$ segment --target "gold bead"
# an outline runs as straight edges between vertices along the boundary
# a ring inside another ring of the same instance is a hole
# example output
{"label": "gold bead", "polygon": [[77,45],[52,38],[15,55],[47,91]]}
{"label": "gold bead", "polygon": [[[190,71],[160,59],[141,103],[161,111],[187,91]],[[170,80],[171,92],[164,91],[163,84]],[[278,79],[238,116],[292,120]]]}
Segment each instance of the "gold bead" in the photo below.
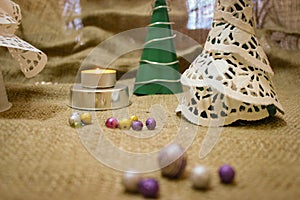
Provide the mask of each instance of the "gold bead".
{"label": "gold bead", "polygon": [[119,127],[120,129],[129,130],[131,127],[131,120],[129,119],[123,119],[119,121]]}
{"label": "gold bead", "polygon": [[83,112],[80,116],[81,121],[85,124],[91,124],[92,122],[92,115],[90,113],[86,112],[84,114]]}
{"label": "gold bead", "polygon": [[138,117],[136,115],[132,115],[130,118],[130,119],[133,123],[133,121],[138,121]]}

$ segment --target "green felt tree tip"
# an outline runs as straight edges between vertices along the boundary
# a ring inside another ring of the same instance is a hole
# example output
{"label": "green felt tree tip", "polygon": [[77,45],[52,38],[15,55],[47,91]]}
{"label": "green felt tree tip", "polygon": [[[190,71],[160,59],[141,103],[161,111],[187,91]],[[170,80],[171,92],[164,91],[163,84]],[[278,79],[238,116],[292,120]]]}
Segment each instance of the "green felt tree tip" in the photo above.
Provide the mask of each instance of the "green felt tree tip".
{"label": "green felt tree tip", "polygon": [[179,80],[180,80],[179,68],[174,41],[173,42],[174,37],[171,28],[171,24],[169,19],[168,10],[165,0],[156,0],[153,12],[144,47],[141,57],[139,68],[137,72],[135,86],[134,90],[134,94],[140,95],[155,94],[170,94],[182,92],[182,86]]}

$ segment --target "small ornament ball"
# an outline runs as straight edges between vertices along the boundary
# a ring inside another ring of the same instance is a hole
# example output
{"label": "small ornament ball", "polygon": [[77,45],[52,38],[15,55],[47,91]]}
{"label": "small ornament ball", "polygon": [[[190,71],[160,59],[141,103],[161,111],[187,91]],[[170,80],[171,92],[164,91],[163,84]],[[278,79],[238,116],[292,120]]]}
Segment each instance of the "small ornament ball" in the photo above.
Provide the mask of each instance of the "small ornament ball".
{"label": "small ornament ball", "polygon": [[146,126],[148,129],[149,130],[154,130],[156,126],[156,122],[154,118],[148,118],[146,121]]}
{"label": "small ornament ball", "polygon": [[210,185],[211,177],[210,172],[206,167],[199,165],[200,166],[196,166],[192,171],[190,177],[191,180],[194,188],[199,189],[208,189]]}
{"label": "small ornament ball", "polygon": [[86,112],[81,114],[80,115],[80,116],[82,123],[87,124],[85,125],[90,124],[92,123],[92,115],[90,113]]}
{"label": "small ornament ball", "polygon": [[222,183],[229,184],[233,182],[234,181],[235,173],[234,169],[229,165],[224,165],[219,168],[219,175]]}
{"label": "small ornament ball", "polygon": [[149,198],[157,198],[159,194],[159,185],[158,181],[152,178],[144,178],[142,179],[141,179],[138,185],[139,191],[144,197]]}
{"label": "small ornament ball", "polygon": [[131,123],[132,123],[130,119],[123,119],[119,121],[119,126],[117,126],[121,129],[128,130],[131,128]]}
{"label": "small ornament ball", "polygon": [[184,150],[180,145],[176,143],[173,143],[166,146],[159,152],[158,159],[158,163],[161,168],[161,171],[162,175],[168,178],[178,178],[183,174],[187,164],[187,155]]}
{"label": "small ornament ball", "polygon": [[138,186],[141,179],[142,179],[140,175],[136,173],[128,171],[123,174],[122,181],[122,185],[125,187],[126,191],[131,192],[138,192],[139,188]]}
{"label": "small ornament ball", "polygon": [[132,115],[130,118],[130,119],[133,123],[133,121],[138,121],[138,117],[136,115]]}
{"label": "small ornament ball", "polygon": [[114,129],[118,127],[118,120],[115,118],[112,117],[107,119],[105,124],[106,126],[106,127]]}
{"label": "small ornament ball", "polygon": [[131,125],[132,129],[136,131],[141,131],[143,127],[143,123],[142,122],[137,120],[138,121],[133,121]]}
{"label": "small ornament ball", "polygon": [[78,128],[82,126],[82,122],[80,116],[80,114],[76,112],[74,112],[74,114],[73,112],[69,118],[69,125],[74,128]]}

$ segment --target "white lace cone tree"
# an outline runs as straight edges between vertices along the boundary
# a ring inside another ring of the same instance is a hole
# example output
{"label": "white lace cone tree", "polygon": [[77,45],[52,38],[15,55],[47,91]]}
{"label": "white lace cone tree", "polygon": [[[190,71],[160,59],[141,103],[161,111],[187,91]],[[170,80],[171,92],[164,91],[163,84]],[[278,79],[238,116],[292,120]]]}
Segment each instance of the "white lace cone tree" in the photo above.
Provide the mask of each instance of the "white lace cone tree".
{"label": "white lace cone tree", "polygon": [[7,47],[13,58],[19,63],[21,71],[23,72],[26,78],[30,78],[36,75],[42,71],[47,62],[47,56],[41,51],[30,44],[24,41],[14,34],[18,28],[21,22],[22,17],[21,12],[19,5],[9,0],[2,0],[0,3],[0,46]]}
{"label": "white lace cone tree", "polygon": [[238,120],[245,120],[250,121],[262,119],[271,115],[275,115],[276,111],[284,112],[282,107],[278,100],[277,96],[272,83],[273,72],[266,56],[255,35],[255,21],[253,17],[253,5],[252,0],[217,0],[214,15],[214,20],[203,51],[183,74],[181,78],[181,83],[189,88],[185,93],[177,109],[186,119],[195,124],[205,126],[222,126],[230,124]]}
{"label": "white lace cone tree", "polygon": [[[10,53],[15,60],[19,63],[21,71],[23,72],[26,78],[30,78],[36,75],[43,70],[47,62],[47,56],[41,51],[35,48],[35,47],[19,38],[15,33],[19,26],[21,22],[22,17],[20,8],[17,4],[12,1],[8,0],[1,0],[0,3],[0,46],[7,47]],[[0,71],[0,112],[7,110],[12,106],[8,101],[7,96],[2,77],[2,73]]]}

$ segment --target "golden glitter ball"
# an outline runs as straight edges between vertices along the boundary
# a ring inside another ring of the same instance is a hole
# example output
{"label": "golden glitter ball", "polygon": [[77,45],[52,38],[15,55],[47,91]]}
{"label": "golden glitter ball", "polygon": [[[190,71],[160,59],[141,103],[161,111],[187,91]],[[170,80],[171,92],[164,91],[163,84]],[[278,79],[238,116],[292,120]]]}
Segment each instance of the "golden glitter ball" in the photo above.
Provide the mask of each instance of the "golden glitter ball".
{"label": "golden glitter ball", "polygon": [[83,112],[80,116],[81,121],[85,124],[91,124],[92,122],[92,115],[90,113],[86,112],[84,114]]}
{"label": "golden glitter ball", "polygon": [[136,115],[132,115],[130,118],[131,121],[138,121],[138,117]]}
{"label": "golden glitter ball", "polygon": [[133,122],[129,119],[123,119],[119,121],[119,127],[120,129],[129,130],[131,127],[131,122]]}

